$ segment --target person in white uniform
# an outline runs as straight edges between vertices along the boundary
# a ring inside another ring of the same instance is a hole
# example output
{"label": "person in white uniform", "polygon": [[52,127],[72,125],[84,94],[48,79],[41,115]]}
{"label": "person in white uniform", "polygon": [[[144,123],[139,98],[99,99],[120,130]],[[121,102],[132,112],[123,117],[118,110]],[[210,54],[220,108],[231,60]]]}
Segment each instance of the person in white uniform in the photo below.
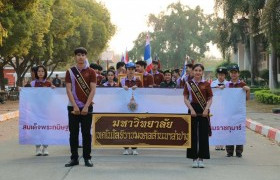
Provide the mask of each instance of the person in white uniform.
{"label": "person in white uniform", "polygon": [[[218,67],[216,71],[217,75],[217,77],[218,79],[213,81],[211,84],[211,88],[217,88],[224,89],[226,84],[229,82],[226,79],[226,78],[228,71],[226,67]],[[216,145],[218,146],[215,146],[215,150],[220,150],[224,151],[225,150],[224,146],[220,145]]]}

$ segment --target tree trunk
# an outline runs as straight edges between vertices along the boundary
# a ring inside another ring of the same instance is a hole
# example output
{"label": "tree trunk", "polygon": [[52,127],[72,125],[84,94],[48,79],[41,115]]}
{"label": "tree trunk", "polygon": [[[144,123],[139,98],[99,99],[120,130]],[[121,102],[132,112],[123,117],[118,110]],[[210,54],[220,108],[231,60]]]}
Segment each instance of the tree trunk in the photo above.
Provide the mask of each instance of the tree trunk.
{"label": "tree trunk", "polygon": [[278,86],[278,80],[277,65],[277,55],[275,47],[274,48],[272,44],[271,47],[271,64],[270,68],[271,67],[270,71],[271,71],[270,89],[276,89]]}
{"label": "tree trunk", "polygon": [[251,66],[251,86],[254,86],[255,84],[256,70],[257,66],[256,63],[256,59],[255,54],[256,56],[255,50],[256,50],[255,46],[255,42],[252,32],[250,35],[250,50]]}
{"label": "tree trunk", "polygon": [[250,47],[249,43],[246,42],[245,44],[245,48],[244,61],[244,68],[245,70],[249,70],[250,72],[251,68],[251,64],[250,51]]}
{"label": "tree trunk", "polygon": [[4,77],[4,67],[1,62],[0,67],[0,86],[1,90],[5,90]]}

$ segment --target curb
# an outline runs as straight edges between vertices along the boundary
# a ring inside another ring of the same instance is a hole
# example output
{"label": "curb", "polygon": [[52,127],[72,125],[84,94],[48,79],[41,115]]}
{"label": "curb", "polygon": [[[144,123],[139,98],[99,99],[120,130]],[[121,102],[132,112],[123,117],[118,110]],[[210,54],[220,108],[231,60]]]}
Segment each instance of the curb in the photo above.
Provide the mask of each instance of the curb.
{"label": "curb", "polygon": [[3,122],[10,119],[14,118],[19,117],[19,111],[17,111],[19,110],[15,111],[3,114],[0,115],[0,122]]}
{"label": "curb", "polygon": [[250,119],[247,119],[246,122],[246,127],[251,130],[268,138],[275,141],[279,144],[280,144],[280,130],[278,129],[273,128],[269,126],[267,126],[257,122]]}

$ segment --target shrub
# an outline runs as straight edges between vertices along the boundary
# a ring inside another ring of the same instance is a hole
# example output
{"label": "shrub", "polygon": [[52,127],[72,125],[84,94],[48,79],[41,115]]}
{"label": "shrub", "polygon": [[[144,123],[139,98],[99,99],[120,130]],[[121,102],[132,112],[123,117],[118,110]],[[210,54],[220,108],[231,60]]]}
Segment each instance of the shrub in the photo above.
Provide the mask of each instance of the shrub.
{"label": "shrub", "polygon": [[264,90],[268,90],[270,89],[259,87],[251,87],[250,89],[250,93],[255,93],[257,91]]}
{"label": "shrub", "polygon": [[262,103],[269,104],[280,104],[280,96],[271,92],[270,90],[259,90],[261,91],[256,91],[255,93],[255,97],[257,101]]}

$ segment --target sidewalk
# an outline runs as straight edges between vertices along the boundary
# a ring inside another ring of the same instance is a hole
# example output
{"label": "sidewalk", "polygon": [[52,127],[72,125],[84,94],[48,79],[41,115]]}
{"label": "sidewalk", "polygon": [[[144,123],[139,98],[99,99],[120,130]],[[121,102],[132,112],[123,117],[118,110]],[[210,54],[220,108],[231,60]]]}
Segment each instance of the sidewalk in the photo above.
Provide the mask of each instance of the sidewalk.
{"label": "sidewalk", "polygon": [[261,134],[270,139],[276,141],[280,146],[280,114],[276,114],[267,112],[256,112],[256,110],[251,108],[247,107],[247,115],[246,126],[247,128],[252,130],[259,134]]}

